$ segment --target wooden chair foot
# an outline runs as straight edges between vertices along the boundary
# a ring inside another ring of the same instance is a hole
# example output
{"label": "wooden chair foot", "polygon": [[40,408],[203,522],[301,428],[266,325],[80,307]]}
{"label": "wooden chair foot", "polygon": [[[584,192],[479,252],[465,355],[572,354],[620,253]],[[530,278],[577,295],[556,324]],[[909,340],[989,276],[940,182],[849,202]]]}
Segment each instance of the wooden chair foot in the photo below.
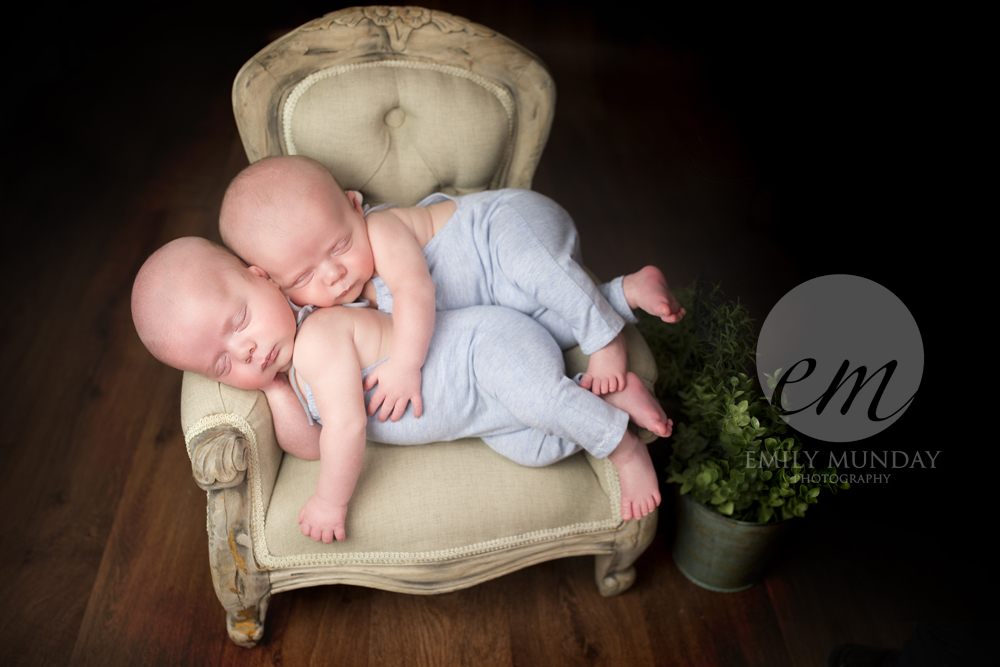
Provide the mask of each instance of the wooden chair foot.
{"label": "wooden chair foot", "polygon": [[[599,576],[597,578],[597,584],[600,594],[605,597],[609,597],[617,595],[628,589],[633,585],[636,578],[636,571],[634,567],[630,567],[623,570],[606,574],[603,578]],[[611,558],[608,556],[599,556],[596,558]],[[600,563],[598,564],[598,573],[601,569]]]}
{"label": "wooden chair foot", "polygon": [[614,544],[614,551],[610,554],[596,556],[595,578],[600,595],[607,597],[622,593],[632,586],[636,577],[636,571],[632,564],[647,548],[655,535],[658,516],[658,509],[643,518],[627,522],[622,530],[617,534]]}
{"label": "wooden chair foot", "polygon": [[258,605],[247,609],[234,612],[228,612],[226,622],[228,635],[235,644],[245,648],[254,648],[263,636],[265,619],[269,596],[261,600]]}

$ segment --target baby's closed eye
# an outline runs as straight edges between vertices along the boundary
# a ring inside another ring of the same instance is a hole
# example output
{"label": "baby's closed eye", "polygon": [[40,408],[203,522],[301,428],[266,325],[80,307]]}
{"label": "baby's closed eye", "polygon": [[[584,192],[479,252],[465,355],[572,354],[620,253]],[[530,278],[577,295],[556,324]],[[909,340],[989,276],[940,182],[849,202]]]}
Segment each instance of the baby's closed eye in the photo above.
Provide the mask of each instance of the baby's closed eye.
{"label": "baby's closed eye", "polygon": [[233,330],[236,332],[240,332],[248,326],[250,318],[248,308],[245,306],[237,311],[232,320],[233,324]]}

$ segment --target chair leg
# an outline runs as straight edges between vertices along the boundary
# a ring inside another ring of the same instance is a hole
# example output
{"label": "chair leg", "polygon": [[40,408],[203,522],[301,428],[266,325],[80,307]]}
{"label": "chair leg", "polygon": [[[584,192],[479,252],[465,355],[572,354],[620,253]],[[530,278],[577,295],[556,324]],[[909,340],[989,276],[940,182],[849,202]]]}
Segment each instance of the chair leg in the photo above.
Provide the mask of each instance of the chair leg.
{"label": "chair leg", "polygon": [[636,577],[636,571],[632,565],[651,543],[655,535],[658,516],[658,508],[645,517],[627,522],[616,535],[613,547],[614,551],[610,554],[596,556],[595,578],[600,594],[605,597],[616,596],[631,587]]}
{"label": "chair leg", "polygon": [[270,583],[267,573],[256,569],[249,531],[249,489],[247,483],[238,487],[209,492],[209,544],[211,568],[217,595],[227,613],[227,631],[233,642],[245,648],[253,648],[263,636],[265,616],[270,598]]}

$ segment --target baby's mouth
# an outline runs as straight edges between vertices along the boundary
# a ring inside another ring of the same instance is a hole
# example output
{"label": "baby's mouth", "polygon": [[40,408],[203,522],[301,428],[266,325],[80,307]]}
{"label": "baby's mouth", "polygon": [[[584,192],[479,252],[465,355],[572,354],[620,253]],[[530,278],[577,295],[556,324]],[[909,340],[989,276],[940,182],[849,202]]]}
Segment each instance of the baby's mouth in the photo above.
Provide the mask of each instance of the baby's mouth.
{"label": "baby's mouth", "polygon": [[267,369],[274,361],[277,355],[277,347],[275,346],[270,352],[263,362],[261,367],[262,371]]}

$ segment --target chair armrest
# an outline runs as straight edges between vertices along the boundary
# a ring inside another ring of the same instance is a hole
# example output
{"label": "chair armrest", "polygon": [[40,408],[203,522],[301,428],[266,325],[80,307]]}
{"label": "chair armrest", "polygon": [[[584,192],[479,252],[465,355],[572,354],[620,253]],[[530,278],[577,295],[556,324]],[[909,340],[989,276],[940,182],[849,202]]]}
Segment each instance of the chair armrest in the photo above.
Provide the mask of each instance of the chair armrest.
{"label": "chair armrest", "polygon": [[206,490],[231,488],[242,484],[249,475],[254,478],[251,484],[263,511],[267,508],[283,454],[276,441],[270,409],[263,392],[241,390],[209,380],[192,373],[185,373],[182,386],[181,419],[195,481]]}
{"label": "chair armrest", "polygon": [[188,446],[191,457],[193,475],[197,484],[206,491],[231,488],[242,484],[245,480],[249,454],[246,439],[241,431],[231,425],[225,425],[206,429],[193,436]]}

